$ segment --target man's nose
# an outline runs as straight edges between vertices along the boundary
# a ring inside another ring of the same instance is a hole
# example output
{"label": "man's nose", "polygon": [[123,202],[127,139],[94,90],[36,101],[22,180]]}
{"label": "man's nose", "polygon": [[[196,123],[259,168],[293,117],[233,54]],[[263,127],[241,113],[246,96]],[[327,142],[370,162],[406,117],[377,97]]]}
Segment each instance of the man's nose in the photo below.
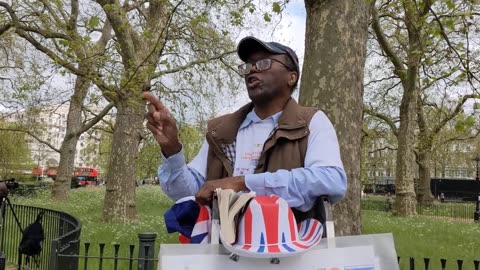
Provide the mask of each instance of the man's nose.
{"label": "man's nose", "polygon": [[252,66],[250,70],[249,74],[252,73],[258,73],[259,71],[256,66],[256,63],[252,64]]}

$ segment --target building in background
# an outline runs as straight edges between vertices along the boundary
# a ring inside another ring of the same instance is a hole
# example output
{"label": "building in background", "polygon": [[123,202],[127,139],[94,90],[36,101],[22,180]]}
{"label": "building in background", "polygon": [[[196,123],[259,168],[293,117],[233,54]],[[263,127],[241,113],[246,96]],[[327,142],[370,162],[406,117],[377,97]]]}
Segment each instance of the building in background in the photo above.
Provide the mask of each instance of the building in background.
{"label": "building in background", "polygon": [[[430,174],[432,178],[467,179],[475,179],[475,165],[472,159],[480,150],[479,143],[477,138],[473,138],[468,140],[451,141],[451,142],[441,145],[435,147],[431,157]],[[391,184],[395,182],[396,156],[396,148],[395,141],[390,134],[382,134],[384,137],[364,138],[362,146],[362,182],[366,184],[379,183],[387,183]],[[413,164],[415,167],[415,178],[418,178],[418,168],[417,164]]]}
{"label": "building in background", "polygon": [[[37,135],[40,139],[49,143],[55,148],[60,149],[62,143],[66,133],[69,104],[65,104],[48,106],[39,109],[24,111],[7,115],[4,120],[13,123],[22,124],[28,126],[33,133]],[[100,130],[92,129],[81,135],[77,144],[76,149],[75,161],[74,166],[79,167],[85,166],[92,167],[96,167],[100,152]],[[58,166],[60,154],[45,144],[41,143],[31,136],[26,136],[30,151],[32,160],[36,163],[38,167],[44,168]],[[111,119],[111,114],[105,117]],[[91,117],[87,113],[85,117]]]}

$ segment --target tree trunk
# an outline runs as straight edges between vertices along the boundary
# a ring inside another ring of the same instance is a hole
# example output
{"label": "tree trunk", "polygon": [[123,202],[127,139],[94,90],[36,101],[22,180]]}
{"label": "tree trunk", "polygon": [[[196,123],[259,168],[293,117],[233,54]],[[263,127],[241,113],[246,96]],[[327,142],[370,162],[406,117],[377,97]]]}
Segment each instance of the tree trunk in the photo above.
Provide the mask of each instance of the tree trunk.
{"label": "tree trunk", "polygon": [[419,14],[414,1],[404,1],[403,4],[406,18],[405,23],[407,28],[408,34],[407,70],[404,76],[400,76],[404,92],[402,98],[400,109],[400,125],[398,131],[398,146],[396,164],[396,197],[394,207],[396,214],[402,216],[411,216],[416,214],[416,200],[414,184],[414,178],[415,158],[414,154],[415,140],[415,134],[417,115],[417,100],[418,96],[417,89],[417,81],[420,62],[422,58],[421,30],[421,18]]}
{"label": "tree trunk", "polygon": [[348,177],[348,190],[345,198],[334,207],[337,234],[342,235],[360,234],[360,169],[363,98],[363,81],[368,23],[370,13],[367,1],[361,0],[347,0],[327,1],[305,0],[307,15],[306,29],[305,56],[299,101],[302,105],[319,107],[331,120],[336,130],[339,141],[343,163]]}
{"label": "tree trunk", "polygon": [[52,197],[57,200],[67,200],[71,184],[71,180],[74,169],[74,165],[76,150],[76,146],[80,135],[79,132],[82,126],[82,106],[90,85],[90,81],[80,76],[77,76],[74,88],[74,93],[71,99],[67,120],[66,134],[60,150],[60,159],[57,171],[57,177],[54,183],[52,191]]}
{"label": "tree trunk", "polygon": [[396,178],[395,182],[396,188],[396,195],[394,207],[397,215],[404,216],[411,216],[416,214],[416,201],[414,185],[414,168],[415,163],[414,148],[414,137],[416,108],[416,96],[414,92],[404,88],[404,92],[400,108],[400,117],[401,119],[398,136],[398,147],[396,161]]}
{"label": "tree trunk", "polygon": [[104,200],[103,215],[104,221],[126,223],[136,219],[136,202],[135,167],[135,163],[138,153],[138,149],[143,129],[143,115],[145,108],[143,103],[137,90],[138,95],[134,96],[130,93],[130,98],[126,98],[118,102],[117,107],[117,114],[116,118],[112,144],[113,146],[110,159],[109,171],[106,177],[106,191]]}
{"label": "tree trunk", "polygon": [[419,166],[419,175],[417,193],[417,203],[423,205],[429,205],[433,203],[433,196],[431,192],[431,184],[430,186],[431,178],[431,150],[425,150],[418,154],[417,162]]}
{"label": "tree trunk", "polygon": [[417,149],[418,153],[417,158],[417,163],[419,167],[419,178],[417,184],[417,203],[423,205],[430,205],[433,201],[433,197],[431,191],[430,185],[431,179],[431,155],[433,144],[433,139],[434,137],[427,127],[424,111],[422,105],[421,98],[422,97],[418,96],[417,104],[418,108],[418,125],[419,129]]}

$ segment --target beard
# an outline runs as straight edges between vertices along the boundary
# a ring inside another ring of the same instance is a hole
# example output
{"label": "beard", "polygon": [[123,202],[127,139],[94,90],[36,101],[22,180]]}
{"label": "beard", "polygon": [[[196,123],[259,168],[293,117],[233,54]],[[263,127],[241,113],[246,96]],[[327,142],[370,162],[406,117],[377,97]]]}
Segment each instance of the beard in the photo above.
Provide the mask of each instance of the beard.
{"label": "beard", "polygon": [[262,86],[258,86],[253,89],[247,91],[250,99],[254,104],[259,105],[265,105],[271,103],[278,95],[278,93],[272,89],[264,88]]}

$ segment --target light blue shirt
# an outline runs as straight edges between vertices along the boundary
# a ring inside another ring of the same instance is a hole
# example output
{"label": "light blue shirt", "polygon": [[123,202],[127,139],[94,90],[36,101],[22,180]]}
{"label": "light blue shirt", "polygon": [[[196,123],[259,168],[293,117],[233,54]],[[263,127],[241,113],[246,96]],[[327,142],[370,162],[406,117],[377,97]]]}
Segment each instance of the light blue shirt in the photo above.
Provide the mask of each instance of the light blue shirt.
{"label": "light blue shirt", "polygon": [[[252,110],[241,124],[236,138],[236,153],[234,175],[245,175],[245,184],[250,190],[255,191],[258,196],[275,194],[285,199],[290,207],[294,207],[301,211],[309,210],[318,196],[327,194],[332,204],[338,201],[345,195],[347,184],[346,176],[340,156],[340,152],[337,137],[332,124],[323,112],[319,111],[313,116],[309,126],[308,145],[304,163],[305,167],[279,171],[253,174],[258,156],[258,149],[263,148],[263,144],[277,124],[281,112],[262,120]],[[205,181],[207,165],[208,143],[205,141],[196,157],[187,166],[183,151],[166,158],[162,155],[162,164],[158,170],[160,184],[165,193],[174,200],[189,196],[195,195],[203,185]]]}

